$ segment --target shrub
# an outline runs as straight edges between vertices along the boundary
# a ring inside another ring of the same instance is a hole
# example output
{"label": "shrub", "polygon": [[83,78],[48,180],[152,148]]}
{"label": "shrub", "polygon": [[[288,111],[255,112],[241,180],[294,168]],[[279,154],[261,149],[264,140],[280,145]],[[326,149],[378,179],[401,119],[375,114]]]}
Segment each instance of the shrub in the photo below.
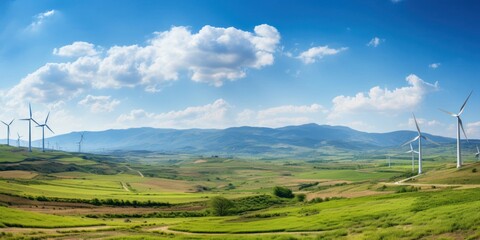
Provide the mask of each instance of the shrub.
{"label": "shrub", "polygon": [[296,197],[299,202],[304,202],[306,198],[306,195],[304,194],[297,194]]}
{"label": "shrub", "polygon": [[475,169],[474,167],[472,170],[472,173],[476,173],[477,171],[476,167]]}
{"label": "shrub", "polygon": [[290,189],[284,187],[276,186],[274,189],[274,195],[283,198],[293,198],[294,196],[294,195]]}
{"label": "shrub", "polygon": [[215,197],[210,200],[210,204],[212,208],[215,215],[218,216],[225,216],[229,214],[230,210],[230,209],[234,207],[234,205],[232,201],[223,197]]}

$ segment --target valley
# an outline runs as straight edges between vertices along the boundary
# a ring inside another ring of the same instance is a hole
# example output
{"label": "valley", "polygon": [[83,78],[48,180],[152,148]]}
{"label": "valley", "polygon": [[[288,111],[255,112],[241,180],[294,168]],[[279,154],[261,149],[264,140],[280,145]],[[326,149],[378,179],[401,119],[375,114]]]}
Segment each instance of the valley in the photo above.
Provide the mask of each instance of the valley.
{"label": "valley", "polygon": [[[148,152],[119,155],[102,155],[51,151],[44,153],[11,147],[1,146],[0,151],[4,157],[0,163],[0,233],[3,238],[12,239],[27,237],[69,239],[73,238],[102,239],[270,239],[430,239],[474,239],[480,237],[478,226],[473,223],[480,221],[478,196],[480,192],[480,163],[470,160],[463,169],[457,170],[453,161],[429,155],[424,164],[427,173],[413,178],[409,157],[392,159],[391,167],[375,153],[365,154],[362,160],[355,159],[355,153],[336,160],[297,160],[293,158],[268,160],[214,156],[170,155]],[[211,201],[220,197],[233,203],[224,216],[216,216]],[[277,197],[272,190],[277,186],[293,190],[294,198]]]}

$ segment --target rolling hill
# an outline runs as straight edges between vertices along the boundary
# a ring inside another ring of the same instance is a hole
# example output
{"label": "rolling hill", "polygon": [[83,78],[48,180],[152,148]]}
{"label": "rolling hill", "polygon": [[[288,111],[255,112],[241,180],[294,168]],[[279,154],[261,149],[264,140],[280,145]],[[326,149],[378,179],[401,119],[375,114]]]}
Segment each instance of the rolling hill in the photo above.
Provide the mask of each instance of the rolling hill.
{"label": "rolling hill", "polygon": [[[368,150],[397,147],[406,141],[414,137],[416,133],[412,131],[398,131],[386,133],[370,133],[358,131],[347,127],[311,124],[275,128],[253,127],[236,127],[224,129],[190,129],[182,130],[170,129],[138,128],[92,132],[85,132],[85,141],[82,147],[83,151],[95,152],[108,151],[135,151],[140,150],[173,153],[218,154],[228,154],[251,155],[264,154],[290,156],[304,156],[320,152],[328,152],[333,149],[340,150]],[[68,134],[60,135],[45,140],[51,144],[60,146],[62,150],[77,151],[81,132],[73,132]],[[440,143],[453,143],[454,139],[426,134],[431,139]],[[38,142],[33,145],[38,146]]]}

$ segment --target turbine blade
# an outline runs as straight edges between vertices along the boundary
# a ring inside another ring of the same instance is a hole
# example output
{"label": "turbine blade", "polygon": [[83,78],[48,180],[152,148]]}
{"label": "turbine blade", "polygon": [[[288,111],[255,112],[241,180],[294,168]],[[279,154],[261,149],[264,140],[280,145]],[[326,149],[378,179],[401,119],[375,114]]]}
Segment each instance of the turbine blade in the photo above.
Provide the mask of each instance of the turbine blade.
{"label": "turbine blade", "polygon": [[459,112],[458,115],[459,117],[463,112],[466,104],[473,92],[473,90],[472,90],[461,107]]}
{"label": "turbine blade", "polygon": [[480,151],[478,145],[476,145],[477,153],[480,153]]}
{"label": "turbine blade", "polygon": [[468,142],[469,142],[468,138],[464,129],[462,119],[461,121],[460,117],[458,117],[459,123],[460,126],[465,137],[467,141]]}
{"label": "turbine blade", "polygon": [[410,151],[414,151],[412,144],[410,142]]}
{"label": "turbine blade", "polygon": [[37,121],[32,118],[30,119],[38,125],[40,125]]}
{"label": "turbine blade", "polygon": [[53,130],[47,125],[45,125],[47,128],[49,130],[53,133],[55,134]]}
{"label": "turbine blade", "polygon": [[439,108],[439,110],[451,116],[456,117],[457,117],[457,115],[448,111],[444,110]]}
{"label": "turbine blade", "polygon": [[8,124],[3,121],[1,121],[3,124],[8,126]]}
{"label": "turbine blade", "polygon": [[421,137],[428,141],[434,144],[439,145],[440,145],[440,144],[436,142],[425,136],[423,136]]}
{"label": "turbine blade", "polygon": [[50,112],[48,112],[45,122],[45,124],[47,124],[49,117]]}
{"label": "turbine blade", "polygon": [[417,130],[417,131],[419,134],[420,136],[421,134],[421,132],[416,119],[415,115],[412,113],[412,114],[414,118],[415,123]]}
{"label": "turbine blade", "polygon": [[26,121],[30,121],[30,119],[20,119],[18,120]]}
{"label": "turbine blade", "polygon": [[476,157],[478,157],[480,154],[480,153],[476,153],[475,156]]}
{"label": "turbine blade", "polygon": [[12,119],[12,121],[7,125],[11,125],[14,121],[16,119]]}
{"label": "turbine blade", "polygon": [[406,142],[407,143],[402,144],[402,146],[404,146],[413,142],[419,139],[420,136],[419,136],[415,137],[415,138],[411,140]]}
{"label": "turbine blade", "polygon": [[31,105],[29,102],[29,108],[30,118],[32,118],[32,114]]}

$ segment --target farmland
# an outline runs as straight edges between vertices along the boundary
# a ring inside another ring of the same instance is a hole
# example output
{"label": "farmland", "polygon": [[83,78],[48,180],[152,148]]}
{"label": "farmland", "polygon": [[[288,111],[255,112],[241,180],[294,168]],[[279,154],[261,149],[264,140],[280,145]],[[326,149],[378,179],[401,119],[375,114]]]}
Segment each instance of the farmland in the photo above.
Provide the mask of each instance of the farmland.
{"label": "farmland", "polygon": [[[64,152],[30,153],[19,149],[2,146],[0,150],[0,235],[5,238],[35,237],[40,238],[143,239],[167,238],[172,239],[418,239],[475,239],[480,237],[480,229],[475,223],[480,222],[479,179],[480,164],[469,160],[464,168],[457,170],[450,159],[430,156],[425,163],[426,174],[399,184],[395,182],[412,176],[409,157],[392,159],[392,166],[388,167],[386,161],[373,153],[358,161],[353,154],[345,154],[342,158],[326,160],[264,159],[185,155],[164,155],[153,153],[110,155],[77,154]],[[215,216],[210,202],[217,197],[225,198],[233,204],[225,216]],[[283,198],[273,195],[274,186],[281,186],[294,191],[295,198]]]}

